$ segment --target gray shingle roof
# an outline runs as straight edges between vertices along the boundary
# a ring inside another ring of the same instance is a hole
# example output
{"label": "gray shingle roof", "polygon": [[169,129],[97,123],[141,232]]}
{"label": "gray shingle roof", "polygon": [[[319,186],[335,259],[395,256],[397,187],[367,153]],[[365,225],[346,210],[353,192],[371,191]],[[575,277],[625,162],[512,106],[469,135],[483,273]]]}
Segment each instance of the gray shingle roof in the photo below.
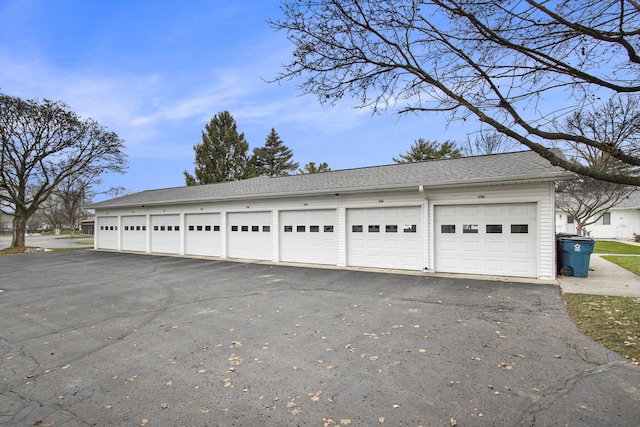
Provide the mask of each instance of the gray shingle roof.
{"label": "gray shingle roof", "polygon": [[640,209],[640,190],[636,190],[628,196],[618,205],[614,208]]}
{"label": "gray shingle roof", "polygon": [[520,152],[401,164],[332,171],[314,174],[295,175],[275,178],[261,177],[244,180],[195,186],[148,190],[93,204],[87,208],[105,208],[160,205],[236,199],[263,198],[311,194],[350,193],[380,190],[396,190],[424,186],[425,190],[432,188],[471,186],[512,182],[550,181],[568,178],[572,174],[550,165],[548,161],[531,151]]}

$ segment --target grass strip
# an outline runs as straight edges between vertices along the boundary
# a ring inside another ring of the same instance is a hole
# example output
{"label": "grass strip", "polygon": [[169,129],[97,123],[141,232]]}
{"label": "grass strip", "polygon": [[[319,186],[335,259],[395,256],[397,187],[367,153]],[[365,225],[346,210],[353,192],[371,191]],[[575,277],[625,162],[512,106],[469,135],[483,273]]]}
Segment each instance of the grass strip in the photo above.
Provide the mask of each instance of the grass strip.
{"label": "grass strip", "polygon": [[617,254],[640,255],[640,246],[633,245],[620,242],[616,241],[596,241],[594,247],[594,253]]}
{"label": "grass strip", "polygon": [[637,275],[640,275],[640,256],[625,256],[609,255],[605,255],[601,257],[606,260],[614,263],[632,272]]}
{"label": "grass strip", "polygon": [[640,362],[640,298],[621,297],[577,294],[563,294],[563,298],[569,314],[581,330],[589,337],[607,348],[616,352],[637,364]]}

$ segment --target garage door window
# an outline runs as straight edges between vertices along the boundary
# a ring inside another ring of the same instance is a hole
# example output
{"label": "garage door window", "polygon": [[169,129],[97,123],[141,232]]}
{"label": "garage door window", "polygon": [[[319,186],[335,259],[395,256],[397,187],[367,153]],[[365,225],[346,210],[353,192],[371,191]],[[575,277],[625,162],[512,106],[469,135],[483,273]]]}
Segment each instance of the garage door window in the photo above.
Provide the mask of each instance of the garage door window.
{"label": "garage door window", "polygon": [[451,234],[455,233],[456,227],[453,223],[452,225],[441,225],[441,233],[447,234]]}
{"label": "garage door window", "polygon": [[334,226],[332,225],[325,225],[324,228],[324,232],[333,232],[334,230]]}
{"label": "garage door window", "polygon": [[468,234],[477,234],[479,229],[477,224],[464,224],[463,227],[463,233]]}
{"label": "garage door window", "polygon": [[406,233],[416,233],[417,231],[417,227],[414,223],[413,225],[405,225],[403,231]]}
{"label": "garage door window", "polygon": [[528,234],[528,224],[512,224],[511,227],[511,233],[514,234]]}
{"label": "garage door window", "polygon": [[313,225],[309,227],[309,231],[312,232],[319,232],[320,227],[317,225]]}
{"label": "garage door window", "polygon": [[218,225],[214,225],[214,231],[220,231],[220,226]]}
{"label": "garage door window", "polygon": [[378,225],[369,225],[368,227],[368,231],[370,232],[374,232],[376,233],[380,231],[380,226]]}
{"label": "garage door window", "polygon": [[500,224],[487,224],[486,227],[486,233],[489,234],[501,234],[502,232],[502,225]]}
{"label": "garage door window", "polygon": [[284,228],[284,232],[291,232],[293,231],[293,227],[289,225],[285,225]]}
{"label": "garage door window", "polygon": [[306,230],[306,226],[302,225],[298,225],[296,228],[296,231],[299,232],[305,232]]}
{"label": "garage door window", "polygon": [[352,228],[352,232],[363,232],[363,226],[361,225],[353,225]]}
{"label": "garage door window", "polygon": [[262,227],[262,231],[265,232],[270,232],[270,226],[266,225]]}
{"label": "garage door window", "polygon": [[235,226],[231,226],[231,231],[238,231],[238,226],[234,225]]}
{"label": "garage door window", "polygon": [[390,233],[397,233],[398,227],[397,225],[386,225],[385,228],[385,232]]}
{"label": "garage door window", "polygon": [[255,232],[259,232],[259,226],[252,226],[252,230],[250,231]]}
{"label": "garage door window", "polygon": [[250,231],[249,230],[249,226],[241,226],[241,231],[246,232]]}

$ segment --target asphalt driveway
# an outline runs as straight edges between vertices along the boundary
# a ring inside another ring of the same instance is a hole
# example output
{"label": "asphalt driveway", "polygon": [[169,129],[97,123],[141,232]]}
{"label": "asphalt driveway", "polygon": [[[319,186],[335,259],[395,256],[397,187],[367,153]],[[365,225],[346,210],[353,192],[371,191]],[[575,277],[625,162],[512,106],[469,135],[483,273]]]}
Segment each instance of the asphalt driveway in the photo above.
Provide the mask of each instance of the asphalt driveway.
{"label": "asphalt driveway", "polygon": [[15,426],[258,426],[374,426],[449,426],[455,423],[459,426],[637,426],[640,415],[640,368],[587,339],[569,319],[556,286],[304,268],[89,251],[74,251],[0,257],[0,342],[0,425]]}

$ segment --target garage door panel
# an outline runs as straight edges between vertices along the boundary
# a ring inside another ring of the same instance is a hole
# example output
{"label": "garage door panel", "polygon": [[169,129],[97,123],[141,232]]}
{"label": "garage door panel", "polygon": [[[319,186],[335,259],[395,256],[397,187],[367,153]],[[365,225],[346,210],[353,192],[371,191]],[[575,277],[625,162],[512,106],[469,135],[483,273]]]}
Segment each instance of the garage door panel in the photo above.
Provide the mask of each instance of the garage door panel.
{"label": "garage door panel", "polygon": [[147,221],[146,216],[136,215],[138,216],[122,216],[122,249],[132,251],[146,251],[147,247],[147,232],[146,225]]}
{"label": "garage door panel", "polygon": [[[537,219],[537,203],[521,203],[519,204],[503,204],[443,206],[435,206],[434,213],[435,248],[434,253],[436,271],[462,273],[533,277],[537,277],[537,246],[536,241]],[[476,233],[463,233],[471,229],[476,230]]]}
{"label": "garage door panel", "polygon": [[502,207],[504,206],[497,205],[495,206],[487,206],[485,210],[485,215],[490,218],[502,217],[504,208]]}
{"label": "garage door panel", "polygon": [[521,216],[525,217],[527,216],[531,216],[532,214],[532,207],[536,206],[534,205],[511,205],[513,206],[509,206],[509,214],[514,217]]}
{"label": "garage door panel", "polygon": [[457,257],[443,257],[439,259],[439,264],[441,268],[442,269],[438,271],[455,271],[459,262],[459,258]]}
{"label": "garage door panel", "polygon": [[529,269],[529,263],[525,262],[511,262],[510,264],[512,271],[517,272],[524,274],[528,273]]}
{"label": "garage door panel", "polygon": [[280,260],[287,262],[299,262],[303,263],[336,265],[338,248],[337,237],[337,212],[333,209],[325,209],[323,210],[281,211],[279,220],[282,230],[291,229],[291,232],[281,232],[280,237]]}
{"label": "garage door panel", "polygon": [[480,250],[480,246],[479,242],[463,242],[462,245],[462,251],[465,253],[470,252],[475,253],[479,251]]}
{"label": "garage door panel", "polygon": [[228,256],[232,258],[238,258],[262,260],[272,260],[272,253],[271,212],[265,211],[263,212],[251,212],[229,213],[227,221],[228,252]]}
{"label": "garage door panel", "polygon": [[418,270],[422,270],[422,252],[421,207],[395,207],[347,209],[346,215],[347,223],[347,265],[354,266]]}
{"label": "garage door panel", "polygon": [[189,214],[185,215],[185,253],[190,255],[211,256],[221,256],[222,244],[222,233],[220,229],[220,213],[203,213],[201,214]]}
{"label": "garage door panel", "polygon": [[98,217],[97,222],[98,244],[98,249],[118,249],[117,241],[118,231],[118,221],[117,217]]}
{"label": "garage door panel", "polygon": [[450,241],[445,241],[447,242],[442,242],[440,246],[440,250],[442,253],[446,253],[455,252],[457,247],[457,246],[456,242]]}
{"label": "garage door panel", "polygon": [[500,274],[504,269],[504,262],[500,260],[488,260],[486,263],[486,267],[489,273],[494,274]]}
{"label": "garage door panel", "polygon": [[465,217],[470,217],[474,218],[477,217],[478,213],[478,208],[474,206],[466,206],[462,208],[462,216]]}
{"label": "garage door panel", "polygon": [[179,215],[152,215],[150,219],[151,223],[151,252],[178,254],[180,250],[180,235],[181,231],[180,224],[180,219]]}
{"label": "garage door panel", "polygon": [[528,255],[531,254],[531,244],[527,242],[515,242],[510,245],[510,251],[513,253],[519,253]]}
{"label": "garage door panel", "polygon": [[500,242],[487,242],[485,246],[485,251],[488,253],[496,254],[500,254],[504,252],[504,244]]}
{"label": "garage door panel", "polygon": [[474,258],[468,259],[470,258],[463,258],[462,261],[462,266],[467,272],[471,272],[475,273],[480,274],[480,264],[478,259]]}

